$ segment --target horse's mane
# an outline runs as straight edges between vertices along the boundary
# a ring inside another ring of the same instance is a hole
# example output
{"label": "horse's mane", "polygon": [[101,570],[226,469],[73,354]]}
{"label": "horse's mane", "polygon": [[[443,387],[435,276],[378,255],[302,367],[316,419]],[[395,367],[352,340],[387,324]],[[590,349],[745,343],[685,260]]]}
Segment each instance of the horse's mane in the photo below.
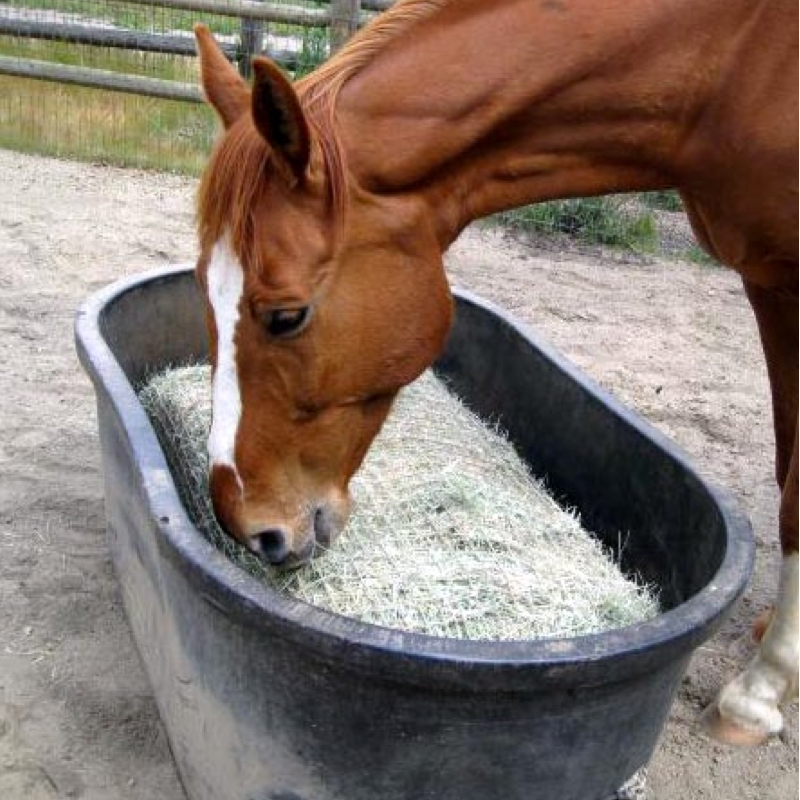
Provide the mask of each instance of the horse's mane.
{"label": "horse's mane", "polygon": [[[345,156],[336,128],[336,105],[341,89],[350,78],[372,61],[387,43],[448,4],[452,0],[401,0],[355,35],[341,52],[296,84],[296,90],[315,139],[319,145],[329,184],[330,196],[336,225],[342,225],[347,201],[347,173]],[[198,195],[198,216],[201,242],[205,245],[218,241],[228,229],[234,247],[252,241],[253,211],[258,194],[270,169],[271,149],[255,128],[250,116],[246,115],[232,126],[215,148],[202,179]]]}
{"label": "horse's mane", "polygon": [[342,51],[299,82],[297,86],[298,92],[309,110],[326,112],[323,119],[334,111],[339,92],[346,81],[366,65],[391,41],[419,22],[428,18],[451,2],[451,0],[400,0],[356,34]]}

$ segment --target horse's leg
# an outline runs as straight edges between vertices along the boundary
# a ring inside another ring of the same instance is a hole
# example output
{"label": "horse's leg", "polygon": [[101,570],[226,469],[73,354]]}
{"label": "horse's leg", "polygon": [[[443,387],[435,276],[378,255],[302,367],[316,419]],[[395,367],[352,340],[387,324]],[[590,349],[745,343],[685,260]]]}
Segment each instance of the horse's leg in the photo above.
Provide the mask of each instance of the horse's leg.
{"label": "horse's leg", "polygon": [[745,282],[747,294],[755,312],[766,358],[772,392],[776,442],[776,472],[781,494],[779,522],[782,552],[782,562],[777,603],[756,654],[744,672],[724,687],[716,703],[707,713],[706,718],[712,735],[724,742],[746,745],[758,744],[781,730],[783,721],[778,705],[796,699],[798,676],[798,319],[798,293],[761,288]]}

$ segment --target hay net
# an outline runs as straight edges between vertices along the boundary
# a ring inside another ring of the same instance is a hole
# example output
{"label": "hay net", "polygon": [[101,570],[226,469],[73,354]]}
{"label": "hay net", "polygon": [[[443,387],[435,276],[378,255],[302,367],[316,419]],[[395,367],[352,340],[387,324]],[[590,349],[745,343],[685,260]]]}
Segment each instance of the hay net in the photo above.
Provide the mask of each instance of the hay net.
{"label": "hay net", "polygon": [[203,534],[235,562],[278,590],[335,613],[395,629],[463,639],[513,640],[584,635],[629,625],[656,616],[659,607],[653,590],[621,572],[610,550],[582,528],[577,514],[558,505],[527,467],[498,427],[481,421],[430,371],[400,393],[390,416],[351,484],[355,509],[346,528],[330,549],[293,573],[272,570],[230,538],[217,526],[208,495],[206,440],[210,422],[210,369],[205,365],[169,369],[151,378],[139,396],[157,431],[189,515]]}

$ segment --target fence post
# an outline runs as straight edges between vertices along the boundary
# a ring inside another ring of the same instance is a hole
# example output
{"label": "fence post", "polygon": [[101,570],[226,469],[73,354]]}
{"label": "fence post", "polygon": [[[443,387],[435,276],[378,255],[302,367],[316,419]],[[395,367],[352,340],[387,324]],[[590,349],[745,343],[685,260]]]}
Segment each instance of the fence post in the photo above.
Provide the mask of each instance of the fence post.
{"label": "fence post", "polygon": [[361,4],[360,0],[331,0],[330,52],[332,54],[341,49],[358,29]]}
{"label": "fence post", "polygon": [[247,79],[251,77],[252,69],[252,57],[262,52],[263,45],[264,25],[262,20],[243,18],[241,22],[240,49],[237,55],[238,59],[238,68],[241,75]]}

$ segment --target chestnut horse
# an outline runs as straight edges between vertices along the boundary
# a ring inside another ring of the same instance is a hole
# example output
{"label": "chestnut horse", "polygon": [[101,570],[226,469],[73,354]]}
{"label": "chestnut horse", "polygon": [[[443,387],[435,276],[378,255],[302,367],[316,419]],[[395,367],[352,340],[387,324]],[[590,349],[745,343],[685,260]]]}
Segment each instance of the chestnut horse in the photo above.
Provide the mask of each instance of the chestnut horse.
{"label": "chestnut horse", "polygon": [[752,662],[723,691],[706,718],[715,735],[730,742],[757,743],[782,729],[780,706],[796,694],[798,657],[797,460],[798,332],[797,224],[797,8],[787,0],[608,0],[403,0],[360,33],[342,52],[294,87],[267,58],[254,59],[252,89],[240,79],[203,25],[196,28],[204,92],[226,128],[203,177],[199,198],[199,279],[204,289],[214,371],[212,426],[209,439],[212,496],[217,516],[230,534],[270,563],[292,565],[310,558],[316,542],[330,543],[348,515],[348,485],[400,388],[418,376],[440,353],[451,319],[451,300],[441,254],[470,221],[499,210],[548,199],[675,187],[680,191],[699,241],[709,253],[740,273],[758,322],[772,387],[783,556],[776,610]]}

